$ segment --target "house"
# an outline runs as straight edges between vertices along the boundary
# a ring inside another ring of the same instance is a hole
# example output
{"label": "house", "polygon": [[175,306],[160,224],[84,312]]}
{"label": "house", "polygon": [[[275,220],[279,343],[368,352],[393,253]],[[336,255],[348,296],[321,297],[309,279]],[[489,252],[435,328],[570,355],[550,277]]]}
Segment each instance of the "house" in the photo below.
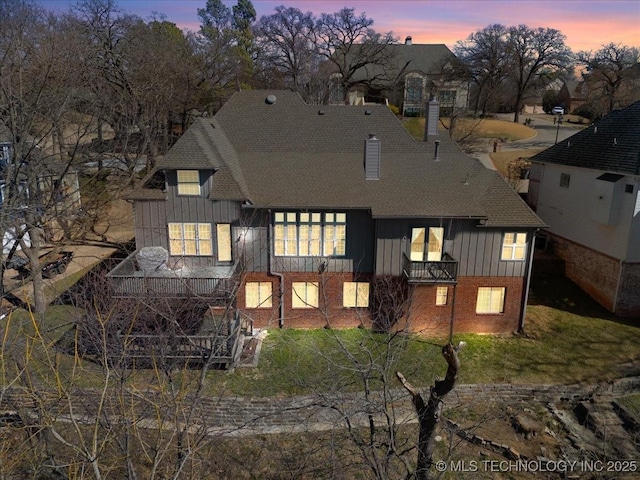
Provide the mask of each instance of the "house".
{"label": "house", "polygon": [[[142,295],[207,298],[214,309],[233,308],[257,327],[394,327],[401,317],[409,318],[410,329],[419,332],[512,332],[522,328],[535,232],[545,225],[495,171],[488,170],[462,152],[448,137],[437,135],[438,102],[429,102],[428,142],[419,142],[411,138],[387,106],[315,106],[305,104],[298,94],[288,91],[245,91],[236,93],[214,117],[198,119],[158,163],[156,174],[163,178],[156,188],[141,188],[128,197],[134,202],[136,251],[108,274],[117,297]],[[140,255],[152,261],[141,268]]]}
{"label": "house", "polygon": [[[39,147],[34,145],[32,140],[26,141],[26,153],[20,154],[14,142],[14,137],[9,129],[0,122],[0,196],[1,226],[4,232],[3,251],[8,253],[14,243],[17,231],[26,228],[21,223],[25,209],[36,206],[41,218],[45,219],[44,228],[47,237],[59,236],[61,220],[72,218],[81,206],[79,182],[77,171],[64,162],[60,162],[52,157],[45,157]],[[35,174],[36,191],[34,196],[33,187],[29,188],[28,175]],[[18,154],[18,158],[12,157]]]}
{"label": "house", "polygon": [[548,234],[556,254],[565,260],[566,275],[611,312],[621,316],[640,316],[640,101],[624,109],[615,111],[602,120],[533,157],[530,175],[529,202],[544,222],[549,225]]}
{"label": "house", "polygon": [[587,99],[587,88],[585,82],[573,80],[565,80],[558,94],[558,105],[565,107],[565,112],[570,113],[574,111],[586,103]]}
{"label": "house", "polygon": [[[389,60],[384,66],[376,65],[368,65],[357,70],[354,75],[353,80],[360,83],[349,94],[349,104],[354,105],[363,105],[373,103],[388,103],[398,106],[403,116],[424,116],[426,103],[433,96],[437,98],[443,115],[450,115],[454,109],[467,109],[469,94],[469,83],[461,63],[445,44],[414,44],[409,35],[403,44],[391,44],[386,47]],[[342,103],[343,95],[334,95],[335,103]]]}

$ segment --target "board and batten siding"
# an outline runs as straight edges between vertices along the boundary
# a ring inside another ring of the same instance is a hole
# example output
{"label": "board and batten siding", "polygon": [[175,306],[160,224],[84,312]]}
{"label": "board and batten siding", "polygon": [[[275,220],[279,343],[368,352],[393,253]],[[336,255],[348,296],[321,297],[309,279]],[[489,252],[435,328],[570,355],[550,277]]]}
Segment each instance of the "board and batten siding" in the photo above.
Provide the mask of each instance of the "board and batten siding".
{"label": "board and batten siding", "polygon": [[[224,200],[212,200],[208,198],[211,191],[211,175],[214,171],[200,171],[201,194],[196,196],[184,195],[178,197],[176,183],[177,176],[175,171],[167,171],[167,200],[136,200],[134,209],[135,215],[135,233],[137,249],[150,246],[160,246],[168,250],[168,223],[207,223],[211,225],[214,256],[210,257],[191,256],[181,257],[185,263],[193,267],[215,265],[215,252],[217,252],[216,223],[228,223],[236,227],[240,220],[240,202]],[[232,237],[232,249],[234,246]]]}
{"label": "board and batten siding", "polygon": [[[631,262],[640,262],[640,230],[638,214],[640,209],[638,197],[639,182],[631,176],[625,176],[617,182],[616,188],[619,196],[611,206],[615,211],[610,225],[597,220],[592,212],[598,199],[597,178],[603,175],[603,171],[547,163],[542,170],[537,201],[537,213],[542,220],[549,225],[549,232],[614,258]],[[560,176],[564,173],[570,175],[569,187],[560,187]],[[626,185],[633,185],[633,193],[628,193],[624,191]]]}
{"label": "board and batten siding", "polygon": [[502,229],[479,227],[475,221],[455,220],[438,221],[433,219],[404,220],[379,220],[377,224],[376,275],[401,276],[405,258],[403,254],[410,255],[411,229],[415,227],[444,227],[444,238],[443,253],[447,253],[458,262],[458,276],[524,277],[526,273],[526,261],[501,261],[502,243],[505,232],[527,232],[527,248],[534,234],[533,230],[520,228]]}
{"label": "board and batten siding", "polygon": [[[272,267],[276,272],[293,272],[304,273],[317,272],[322,264],[325,271],[335,273],[354,273],[367,274],[373,272],[373,261],[374,233],[373,222],[368,212],[356,210],[347,210],[346,249],[345,257],[305,256],[273,256]],[[271,220],[267,215],[262,215],[262,225],[253,225],[248,229],[252,232],[246,238],[251,237],[251,241],[245,244],[248,271],[266,271],[268,264],[268,252],[273,253],[273,246],[269,245],[268,224]]]}

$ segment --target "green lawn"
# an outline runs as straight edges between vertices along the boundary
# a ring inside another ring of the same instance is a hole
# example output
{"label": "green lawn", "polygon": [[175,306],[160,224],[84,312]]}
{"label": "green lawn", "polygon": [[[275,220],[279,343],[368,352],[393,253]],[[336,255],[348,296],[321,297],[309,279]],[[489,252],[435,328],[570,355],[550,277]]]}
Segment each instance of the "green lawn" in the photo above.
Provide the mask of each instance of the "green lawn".
{"label": "green lawn", "polygon": [[[524,336],[506,336],[459,334],[454,336],[454,344],[463,339],[468,345],[460,352],[461,366],[459,381],[463,383],[568,383],[605,381],[631,374],[640,374],[640,319],[623,321],[612,316],[592,301],[569,281],[554,277],[534,278]],[[267,396],[301,394],[323,390],[363,390],[360,372],[369,368],[373,373],[370,388],[380,388],[382,376],[400,370],[413,384],[426,386],[445,373],[446,365],[439,352],[446,339],[397,335],[390,341],[388,336],[363,329],[331,330],[272,329],[264,342],[258,368],[239,368],[234,371],[212,371],[207,374],[206,388],[212,394],[233,394],[248,396]],[[37,328],[26,312],[16,312],[8,319],[3,320],[4,334],[3,350],[30,347],[30,354],[43,378],[57,376],[46,372],[54,367],[62,369],[64,378],[71,380],[70,370],[75,369],[74,381],[85,386],[100,382],[101,368],[96,364],[59,353],[52,359],[51,347],[64,329],[69,329],[77,311],[66,306],[52,306],[43,325]],[[130,381],[141,389],[155,383],[160,377],[158,371],[143,370],[131,375]],[[186,385],[197,379],[200,372],[196,369],[186,370],[175,375]],[[3,355],[3,369],[11,368],[8,355]],[[399,386],[392,375],[389,382],[395,387]],[[387,370],[374,367],[387,362]]]}

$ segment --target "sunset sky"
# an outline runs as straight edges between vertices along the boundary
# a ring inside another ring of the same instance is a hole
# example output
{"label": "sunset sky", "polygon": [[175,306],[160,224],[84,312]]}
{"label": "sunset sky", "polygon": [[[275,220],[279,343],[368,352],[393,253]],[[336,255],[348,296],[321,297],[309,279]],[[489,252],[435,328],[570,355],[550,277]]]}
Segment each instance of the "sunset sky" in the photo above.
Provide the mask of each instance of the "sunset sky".
{"label": "sunset sky", "polygon": [[[566,43],[573,51],[596,50],[604,44],[611,42],[640,47],[640,0],[403,0],[275,0],[252,0],[258,16],[270,15],[279,4],[317,14],[335,12],[346,6],[354,8],[358,14],[364,12],[375,21],[374,28],[379,32],[392,31],[402,42],[407,35],[411,35],[414,43],[444,43],[451,48],[457,40],[463,40],[471,33],[493,23],[500,23],[507,26],[525,24],[531,27],[548,27],[560,30],[566,37]],[[155,12],[165,14],[168,20],[175,23],[181,28],[196,31],[199,27],[197,9],[205,6],[207,0],[119,0],[118,4],[121,9],[147,19]],[[40,4],[51,9],[64,11],[74,4],[74,0],[36,0]],[[224,0],[225,5],[232,6],[237,2]]]}

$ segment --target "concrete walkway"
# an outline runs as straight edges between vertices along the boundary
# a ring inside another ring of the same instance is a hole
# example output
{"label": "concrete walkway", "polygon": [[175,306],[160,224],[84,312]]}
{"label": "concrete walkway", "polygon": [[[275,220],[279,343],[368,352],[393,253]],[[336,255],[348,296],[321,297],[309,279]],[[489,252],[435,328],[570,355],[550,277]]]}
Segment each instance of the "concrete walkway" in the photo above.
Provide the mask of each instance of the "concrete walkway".
{"label": "concrete walkway", "polygon": [[[504,143],[500,143],[500,151],[512,150],[545,149],[555,144],[557,136],[557,142],[561,142],[579,131],[580,127],[574,124],[563,123],[561,126],[553,123],[554,116],[550,115],[523,115],[521,119],[532,118],[533,122],[532,126],[536,132],[534,136],[527,139]],[[490,157],[491,149],[474,156],[487,168],[496,170]],[[498,115],[497,119],[508,121],[512,120],[514,114]],[[492,144],[488,146],[492,149]]]}

